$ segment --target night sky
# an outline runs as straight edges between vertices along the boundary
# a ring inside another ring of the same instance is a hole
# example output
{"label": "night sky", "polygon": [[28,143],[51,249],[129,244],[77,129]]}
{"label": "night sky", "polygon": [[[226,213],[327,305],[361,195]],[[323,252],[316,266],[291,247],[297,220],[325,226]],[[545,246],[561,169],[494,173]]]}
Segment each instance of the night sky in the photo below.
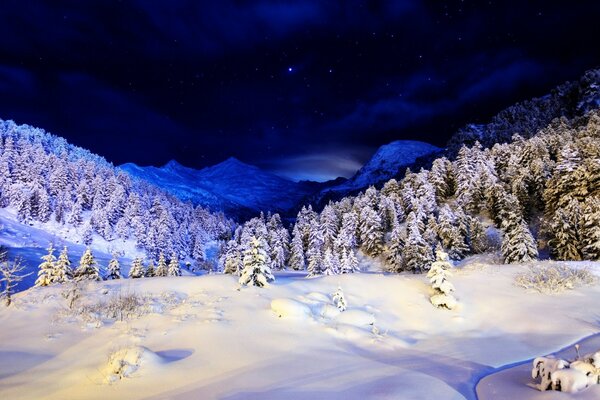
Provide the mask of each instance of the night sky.
{"label": "night sky", "polygon": [[143,165],[161,165],[172,159],[198,169],[232,156],[294,179],[309,178],[322,180],[341,175],[350,176],[381,145],[397,139],[417,139],[443,146],[452,133],[467,122],[481,122],[515,102],[543,94],[563,81],[577,79],[585,70],[600,66],[599,35],[600,2],[596,1],[395,1],[241,1],[223,0],[201,1],[53,1],[4,0],[0,6],[0,118],[38,126],[104,156],[116,165],[131,161]]}

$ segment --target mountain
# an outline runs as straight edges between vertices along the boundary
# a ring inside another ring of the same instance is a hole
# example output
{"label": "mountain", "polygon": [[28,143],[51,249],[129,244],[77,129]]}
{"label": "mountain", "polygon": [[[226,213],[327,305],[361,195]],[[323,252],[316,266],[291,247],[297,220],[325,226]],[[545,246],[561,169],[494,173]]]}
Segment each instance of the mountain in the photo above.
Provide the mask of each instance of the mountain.
{"label": "mountain", "polygon": [[324,184],[317,184],[313,182],[293,182],[232,157],[220,163],[198,170],[184,166],[173,160],[161,167],[146,166],[142,167],[132,163],[123,164],[119,168],[133,176],[152,183],[182,200],[206,206],[214,210],[221,210],[229,215],[241,218],[255,216],[261,211],[284,212],[293,208],[305,197],[322,188]]}
{"label": "mountain", "polygon": [[336,201],[349,195],[353,195],[365,190],[371,185],[379,186],[390,179],[401,177],[404,173],[406,168],[413,166],[421,159],[425,157],[434,157],[434,155],[439,153],[443,150],[428,143],[418,141],[406,140],[398,140],[382,146],[378,149],[368,162],[352,177],[346,181],[339,184],[327,187],[307,199],[306,203],[311,203],[316,209],[320,209],[331,200]]}

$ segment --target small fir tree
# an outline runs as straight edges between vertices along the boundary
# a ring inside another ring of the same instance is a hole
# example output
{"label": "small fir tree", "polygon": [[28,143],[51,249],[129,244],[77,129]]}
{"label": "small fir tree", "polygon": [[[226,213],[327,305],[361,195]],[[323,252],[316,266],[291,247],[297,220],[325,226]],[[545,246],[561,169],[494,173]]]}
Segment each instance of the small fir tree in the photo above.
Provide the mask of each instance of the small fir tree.
{"label": "small fir tree", "polygon": [[132,262],[129,272],[129,278],[135,279],[142,278],[144,277],[145,273],[143,262],[141,257],[136,257]]}
{"label": "small fir tree", "polygon": [[181,271],[178,258],[176,254],[174,253],[173,253],[170,260],[168,267],[168,276],[181,276]]}
{"label": "small fir tree", "polygon": [[113,255],[107,267],[108,271],[106,279],[112,280],[121,279],[122,277],[120,264],[115,253]]}
{"label": "small fir tree", "polygon": [[155,271],[155,276],[159,277],[163,277],[168,276],[168,266],[163,252],[162,251],[159,255],[158,263],[156,268]]}
{"label": "small fir tree", "polygon": [[54,249],[51,243],[47,249],[48,253],[40,258],[44,261],[39,265],[38,277],[35,283],[35,286],[47,286],[56,282],[55,269],[56,258],[54,255]]}
{"label": "small fir tree", "polygon": [[55,264],[54,274],[54,278],[57,283],[63,283],[71,281],[73,278],[73,271],[71,266],[71,262],[68,255],[68,250],[65,245]]}
{"label": "small fir tree", "polygon": [[334,305],[342,312],[346,310],[347,306],[346,300],[343,292],[341,287],[338,287],[335,293],[333,293],[332,298]]}
{"label": "small fir tree", "polygon": [[436,261],[432,263],[427,275],[430,280],[434,293],[431,297],[430,300],[433,305],[440,308],[454,309],[457,303],[456,299],[452,294],[455,290],[454,286],[447,280],[451,275],[450,270],[452,267],[447,254],[438,246],[436,253]]}
{"label": "small fir tree", "polygon": [[101,279],[99,272],[99,267],[92,253],[91,249],[87,248],[81,258],[79,264],[78,268],[74,271],[74,277],[76,281],[90,280],[95,281],[100,281]]}
{"label": "small fir tree", "polygon": [[245,251],[243,260],[244,268],[239,280],[240,285],[249,286],[267,287],[274,278],[269,267],[270,263],[269,257],[266,251],[262,240],[261,240],[252,235],[250,242]]}

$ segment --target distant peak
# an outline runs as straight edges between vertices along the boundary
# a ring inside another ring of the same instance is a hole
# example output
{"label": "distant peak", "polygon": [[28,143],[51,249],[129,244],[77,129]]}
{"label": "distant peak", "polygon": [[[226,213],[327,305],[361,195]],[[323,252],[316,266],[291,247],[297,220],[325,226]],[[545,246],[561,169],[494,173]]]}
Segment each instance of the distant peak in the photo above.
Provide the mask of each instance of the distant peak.
{"label": "distant peak", "polygon": [[166,169],[174,170],[178,169],[185,168],[184,166],[174,159],[173,159],[169,161],[161,168]]}

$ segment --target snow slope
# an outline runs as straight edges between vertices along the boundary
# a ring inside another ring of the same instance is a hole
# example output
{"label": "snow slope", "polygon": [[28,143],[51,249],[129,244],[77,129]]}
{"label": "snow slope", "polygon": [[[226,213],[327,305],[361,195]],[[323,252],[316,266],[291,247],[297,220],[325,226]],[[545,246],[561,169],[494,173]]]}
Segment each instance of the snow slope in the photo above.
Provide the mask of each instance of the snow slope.
{"label": "snow slope", "polygon": [[381,146],[366,164],[352,177],[341,184],[325,188],[318,194],[310,198],[310,202],[317,205],[317,208],[322,208],[325,204],[331,200],[336,201],[346,196],[354,195],[372,185],[380,185],[390,179],[403,174],[406,168],[415,163],[419,157],[430,155],[430,154],[440,152],[442,149],[424,142],[408,140],[398,140],[385,145]]}
{"label": "snow slope", "polygon": [[141,167],[131,163],[121,165],[119,168],[134,176],[150,182],[185,201],[189,200],[196,204],[201,204],[215,210],[223,211],[230,215],[256,216],[260,211],[283,211],[294,207],[301,199],[312,191],[312,186],[290,181],[240,161],[232,157],[220,163],[200,170],[183,166],[175,161],[171,161],[162,167]]}
{"label": "snow slope", "polygon": [[[600,330],[597,313],[589,307],[600,300],[600,286],[596,285],[554,295],[530,293],[513,285],[514,275],[528,267],[517,265],[492,265],[467,261],[453,271],[459,307],[452,311],[436,309],[429,302],[430,288],[425,275],[353,274],[306,279],[300,274],[281,272],[269,289],[239,288],[235,277],[223,275],[173,278],[153,278],[93,283],[86,289],[85,303],[98,303],[124,292],[145,296],[145,316],[124,321],[105,319],[95,314],[73,315],[67,312],[61,287],[35,288],[18,294],[13,307],[0,309],[0,398],[21,399],[107,399],[309,399],[475,399],[475,383],[495,368],[558,350]],[[337,313],[330,296],[341,285],[348,304],[347,312]],[[597,391],[580,392],[577,399],[596,399]],[[526,387],[522,398],[539,395],[535,390]],[[529,380],[529,372],[520,381],[524,386]],[[480,393],[482,399],[497,397]],[[600,269],[597,262],[589,268]]]}

